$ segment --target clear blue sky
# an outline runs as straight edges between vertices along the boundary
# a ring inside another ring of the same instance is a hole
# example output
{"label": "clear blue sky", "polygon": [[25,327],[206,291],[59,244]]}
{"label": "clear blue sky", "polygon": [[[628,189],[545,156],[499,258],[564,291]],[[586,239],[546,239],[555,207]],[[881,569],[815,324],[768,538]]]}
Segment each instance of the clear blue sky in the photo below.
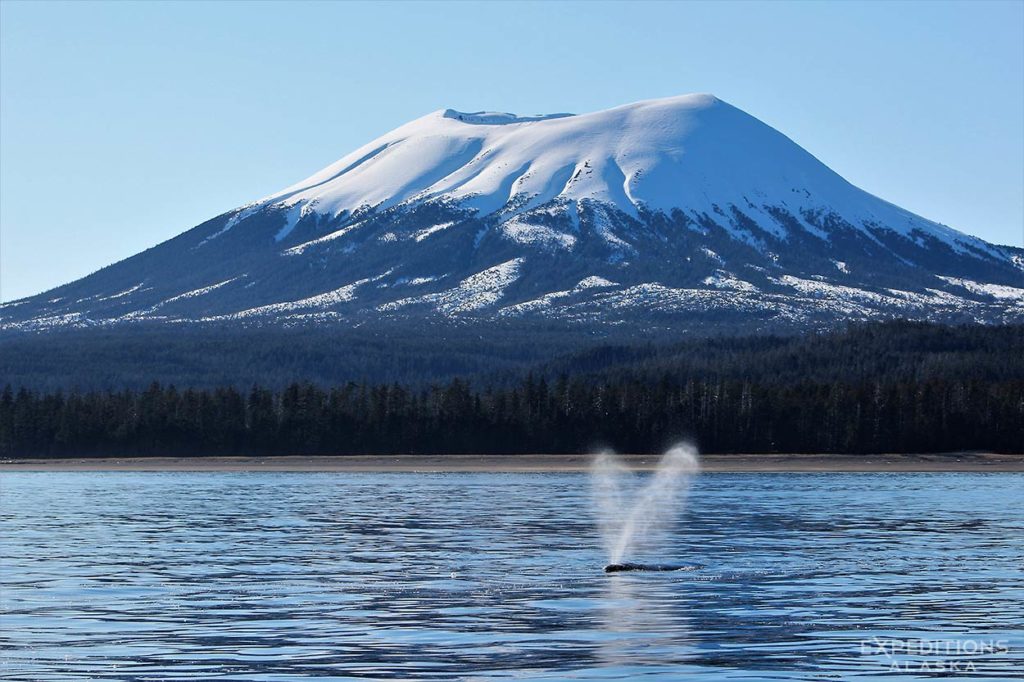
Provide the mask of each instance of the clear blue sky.
{"label": "clear blue sky", "polygon": [[636,100],[692,92],[711,92],[784,132],[854,184],[927,217],[998,243],[1021,245],[1024,240],[1024,2],[1010,2],[598,3],[288,3],[22,2],[0,2],[0,295],[6,301],[51,288],[142,250],[233,207],[281,189],[398,125],[440,107],[525,113],[596,110]]}

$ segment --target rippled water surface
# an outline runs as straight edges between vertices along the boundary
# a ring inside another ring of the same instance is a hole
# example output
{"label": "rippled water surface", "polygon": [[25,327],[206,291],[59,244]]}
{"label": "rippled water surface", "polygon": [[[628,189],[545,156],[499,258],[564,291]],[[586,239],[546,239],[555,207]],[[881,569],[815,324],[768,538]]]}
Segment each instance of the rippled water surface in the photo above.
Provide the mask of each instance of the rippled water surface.
{"label": "rippled water surface", "polygon": [[1004,474],[704,474],[695,481],[685,511],[662,546],[630,560],[700,565],[686,572],[604,574],[605,552],[597,534],[588,476],[574,474],[22,473],[0,476],[0,677],[7,680],[120,679],[292,680],[309,678],[462,679],[907,679],[937,677],[1004,679],[1024,676],[1024,475]]}

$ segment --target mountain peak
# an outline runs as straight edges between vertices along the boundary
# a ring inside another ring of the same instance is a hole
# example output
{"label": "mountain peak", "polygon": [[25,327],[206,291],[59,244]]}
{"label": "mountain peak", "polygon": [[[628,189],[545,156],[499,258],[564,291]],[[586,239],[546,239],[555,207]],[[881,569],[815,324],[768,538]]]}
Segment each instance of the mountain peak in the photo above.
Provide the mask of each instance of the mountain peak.
{"label": "mountain peak", "polygon": [[704,108],[718,104],[728,104],[713,94],[709,93],[688,93],[678,95],[642,100],[620,106],[615,108],[667,107],[671,107],[687,109],[698,108]]}
{"label": "mountain peak", "polygon": [[568,113],[542,114],[527,116],[520,116],[513,113],[480,111],[474,112],[462,112],[452,109],[445,109],[440,112],[441,118],[453,119],[467,124],[486,125],[501,125],[523,123],[527,123],[574,116],[574,114]]}
{"label": "mountain peak", "polygon": [[540,319],[574,325],[632,324],[693,330],[705,324],[795,326],[899,315],[918,318],[999,321],[1024,319],[1024,251],[991,244],[917,216],[856,188],[782,133],[710,94],[692,94],[638,102],[592,113],[521,116],[504,112],[440,110],[392,130],[289,188],[215,218],[166,243],[43,296],[3,306],[4,324],[22,328],[149,321],[258,323],[264,321],[364,323],[369,320],[439,316],[451,320]]}
{"label": "mountain peak", "polygon": [[[523,123],[531,123],[579,116],[573,113],[564,113],[521,115],[506,112],[484,111],[466,112],[449,108],[436,111],[432,116],[460,121],[467,124],[486,125],[501,125]],[[627,111],[648,108],[674,109],[684,111],[704,109],[719,104],[727,104],[711,93],[692,93],[682,95],[642,100],[608,109],[584,114],[580,116],[599,116],[608,112],[623,110]]]}
{"label": "mountain peak", "polygon": [[[602,201],[633,217],[644,211],[669,212],[682,209],[695,216],[712,215],[721,206],[758,204],[757,197],[777,197],[798,220],[802,214],[841,206],[854,226],[876,221],[904,234],[919,228],[947,242],[972,239],[900,211],[885,202],[870,199],[784,135],[711,94],[692,94],[642,101],[592,113],[521,116],[503,112],[441,110],[392,131],[301,182],[256,204],[332,217],[388,209],[411,202],[438,201],[458,203],[482,216],[508,212],[509,207],[537,206],[551,202]],[[765,216],[771,232],[779,233],[773,218]]]}

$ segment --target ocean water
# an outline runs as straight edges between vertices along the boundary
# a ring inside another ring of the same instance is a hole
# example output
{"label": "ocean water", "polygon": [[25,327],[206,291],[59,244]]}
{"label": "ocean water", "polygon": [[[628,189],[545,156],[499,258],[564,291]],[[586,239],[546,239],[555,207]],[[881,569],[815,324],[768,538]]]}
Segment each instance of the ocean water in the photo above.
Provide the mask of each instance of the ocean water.
{"label": "ocean water", "polygon": [[1024,476],[1016,474],[705,474],[695,478],[685,509],[663,537],[629,560],[692,565],[689,571],[604,574],[606,555],[586,474],[7,473],[0,475],[0,674],[3,680],[98,680],[510,679],[633,680],[1006,679],[1024,676]]}

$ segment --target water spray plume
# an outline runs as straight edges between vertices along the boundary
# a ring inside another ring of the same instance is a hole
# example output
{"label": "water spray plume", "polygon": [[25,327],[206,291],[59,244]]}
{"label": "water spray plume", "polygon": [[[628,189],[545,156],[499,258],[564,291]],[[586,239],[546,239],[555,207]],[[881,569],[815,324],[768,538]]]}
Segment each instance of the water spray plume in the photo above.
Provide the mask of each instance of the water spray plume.
{"label": "water spray plume", "polygon": [[641,483],[617,456],[610,452],[603,452],[595,458],[592,466],[594,494],[598,512],[598,524],[608,552],[610,567],[624,566],[613,570],[635,570],[643,564],[622,564],[623,557],[632,557],[657,543],[669,528],[683,506],[692,476],[699,472],[699,462],[696,449],[690,444],[681,444],[671,448],[663,455],[650,479]]}

